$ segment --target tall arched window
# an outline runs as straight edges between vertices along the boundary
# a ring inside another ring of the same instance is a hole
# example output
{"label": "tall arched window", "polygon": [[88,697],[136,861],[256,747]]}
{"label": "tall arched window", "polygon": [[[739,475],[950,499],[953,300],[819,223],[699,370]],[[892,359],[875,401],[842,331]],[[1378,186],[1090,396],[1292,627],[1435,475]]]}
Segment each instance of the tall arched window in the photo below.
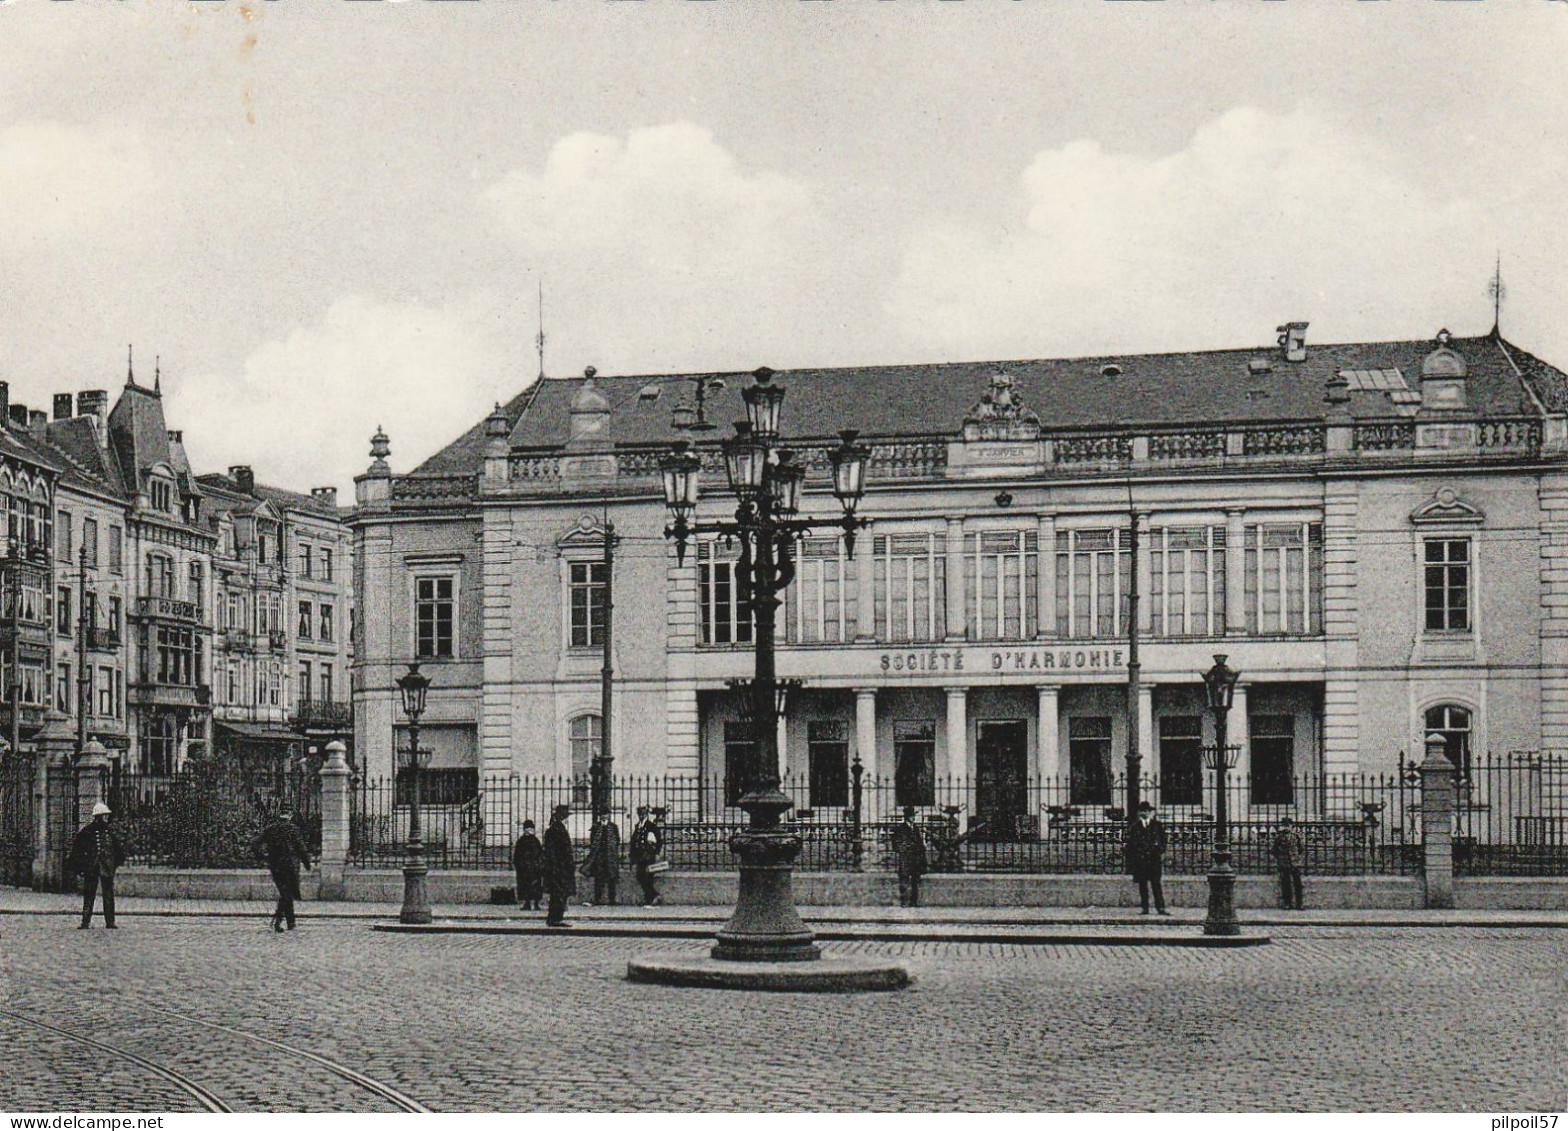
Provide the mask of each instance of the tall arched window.
{"label": "tall arched window", "polygon": [[1451,704],[1442,704],[1428,709],[1425,713],[1425,734],[1439,734],[1444,738],[1446,751],[1460,778],[1469,778],[1471,769],[1472,720],[1470,711],[1463,707]]}
{"label": "tall arched window", "polygon": [[573,803],[579,805],[588,803],[590,797],[591,769],[596,759],[600,756],[602,747],[602,717],[597,714],[585,714],[573,719],[570,724],[571,771],[573,786]]}

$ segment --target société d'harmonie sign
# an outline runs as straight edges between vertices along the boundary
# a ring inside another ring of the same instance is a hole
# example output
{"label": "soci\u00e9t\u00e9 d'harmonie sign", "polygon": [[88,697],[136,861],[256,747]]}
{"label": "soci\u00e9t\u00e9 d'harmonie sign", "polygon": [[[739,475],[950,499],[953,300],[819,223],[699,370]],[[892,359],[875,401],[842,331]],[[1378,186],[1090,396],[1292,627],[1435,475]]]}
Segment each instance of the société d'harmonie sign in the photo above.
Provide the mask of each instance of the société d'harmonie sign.
{"label": "soci\u00e9t\u00e9 d'harmonie sign", "polygon": [[1028,673],[1072,671],[1111,670],[1126,667],[1126,650],[1117,648],[1072,648],[1038,646],[1019,648],[995,648],[917,649],[880,652],[880,669],[885,673],[930,674],[957,673]]}

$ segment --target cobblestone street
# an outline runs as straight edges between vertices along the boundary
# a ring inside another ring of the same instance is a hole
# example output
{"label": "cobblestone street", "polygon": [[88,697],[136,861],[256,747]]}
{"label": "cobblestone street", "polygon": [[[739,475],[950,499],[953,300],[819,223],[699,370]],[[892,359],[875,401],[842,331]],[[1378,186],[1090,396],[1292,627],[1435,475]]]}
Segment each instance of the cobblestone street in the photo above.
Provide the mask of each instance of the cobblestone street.
{"label": "cobblestone street", "polygon": [[[235,1110],[394,1111],[385,1098],[298,1054],[303,1049],[380,1081],[435,1110],[1130,1110],[1561,1110],[1568,1107],[1568,1068],[1562,1029],[1568,932],[1547,929],[1279,928],[1273,946],[1243,950],[861,942],[832,944],[833,951],[898,955],[918,979],[905,993],[824,997],[665,989],[624,982],[625,961],[637,953],[703,950],[705,943],[479,935],[403,936],[372,933],[364,922],[304,920],[298,933],[276,936],[254,920],[127,918],[118,932],[77,932],[69,916],[19,916],[3,919],[4,1010],[131,1052],[201,1083]],[[140,1066],[0,1014],[0,1041],[7,1050],[0,1105],[4,1110],[193,1110],[193,1097]]]}

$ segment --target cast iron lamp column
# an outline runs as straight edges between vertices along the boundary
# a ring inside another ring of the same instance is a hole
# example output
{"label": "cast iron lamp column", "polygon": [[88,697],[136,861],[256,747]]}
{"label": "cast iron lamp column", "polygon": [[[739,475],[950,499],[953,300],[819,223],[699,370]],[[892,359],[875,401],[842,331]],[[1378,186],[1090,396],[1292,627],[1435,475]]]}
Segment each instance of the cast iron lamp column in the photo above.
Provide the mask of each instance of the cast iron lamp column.
{"label": "cast iron lamp column", "polygon": [[1227,666],[1225,654],[1215,654],[1215,665],[1203,675],[1209,705],[1215,716],[1216,741],[1211,762],[1216,774],[1216,821],[1211,870],[1208,874],[1209,900],[1203,931],[1205,935],[1235,936],[1241,932],[1234,905],[1235,872],[1233,868],[1228,833],[1227,774],[1230,764],[1227,728],[1227,716],[1232,704],[1239,673]]}
{"label": "cast iron lamp column", "polygon": [[408,672],[396,681],[402,698],[403,709],[409,720],[409,744],[406,763],[410,770],[409,832],[404,871],[404,898],[399,918],[402,924],[428,924],[433,920],[426,889],[427,868],[420,824],[420,785],[422,754],[419,745],[419,720],[423,713],[430,679],[419,672],[419,662],[410,663]]}
{"label": "cast iron lamp column", "polygon": [[843,430],[839,447],[829,453],[835,494],[844,510],[842,519],[813,521],[796,518],[805,468],[794,463],[790,452],[777,450],[779,417],[785,389],[772,383],[773,372],[763,367],[753,374],[755,384],[743,390],[748,420],[736,423],[734,437],[723,444],[729,488],[738,501],[734,522],[694,523],[701,460],[689,445],[674,450],[661,464],[665,501],[674,519],[665,536],[675,538],[678,563],[683,563],[688,540],[695,534],[714,533],[737,539],[741,548],[736,582],[747,599],[753,616],[755,672],[750,688],[758,760],[749,787],[737,804],[748,814],[748,828],[731,839],[730,849],[740,860],[739,894],[733,916],[719,932],[711,957],[739,961],[808,961],[821,957],[812,933],[800,919],[792,897],[792,866],[801,849],[801,837],[780,826],[792,803],[780,788],[776,723],[782,711],[775,661],[775,628],[780,596],[795,574],[790,548],[797,534],[826,526],[841,528],[851,557],[855,532],[867,523],[853,512],[863,494],[868,448],[856,443],[857,432]]}

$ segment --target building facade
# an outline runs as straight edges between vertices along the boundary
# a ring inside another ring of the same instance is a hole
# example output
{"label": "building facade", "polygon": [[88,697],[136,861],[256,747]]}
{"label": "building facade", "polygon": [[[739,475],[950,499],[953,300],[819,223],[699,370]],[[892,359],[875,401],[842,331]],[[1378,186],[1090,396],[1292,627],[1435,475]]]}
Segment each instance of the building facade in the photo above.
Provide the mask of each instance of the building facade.
{"label": "building facade", "polygon": [[[1289,323],[1274,347],[1182,354],[786,372],[782,434],[809,470],[801,513],[835,517],[825,455],[840,428],[858,428],[873,451],[862,514],[874,521],[849,550],[837,534],[800,540],[779,623],[778,674],[803,681],[780,732],[782,770],[808,782],[812,806],[844,805],[848,765],[895,780],[901,803],[930,804],[944,776],[974,780],[978,808],[1008,817],[1029,781],[1067,781],[1074,804],[1105,801],[1128,744],[1128,597],[1136,582],[1142,670],[1136,729],[1146,770],[1159,774],[1164,804],[1201,805],[1202,745],[1214,742],[1200,675],[1220,652],[1241,672],[1230,729],[1256,804],[1291,804],[1291,780],[1304,774],[1392,770],[1436,730],[1461,764],[1475,752],[1568,746],[1568,377],[1499,336],[1313,346],[1302,323]],[[708,486],[697,520],[729,517],[716,424],[743,418],[739,376],[594,377],[541,381],[407,475],[392,473],[388,438],[377,432],[354,519],[360,605],[356,721],[368,772],[389,774],[402,723],[394,680],[416,658],[434,681],[424,722],[434,767],[457,774],[584,774],[598,742],[605,584],[614,591],[612,744],[617,772],[732,779],[750,740],[728,680],[751,675],[751,620],[737,585],[734,547],[700,539],[681,561],[666,536],[657,465],[674,441],[695,440]],[[612,574],[603,565],[606,522],[616,535]]]}
{"label": "building facade", "polygon": [[[119,769],[157,776],[171,773],[195,756],[238,754],[247,741],[277,756],[352,737],[346,680],[350,668],[351,542],[332,487],[302,494],[256,484],[248,467],[198,478],[191,470],[180,431],[167,428],[158,376],[149,389],[130,373],[115,405],[103,389],[54,396],[52,414],[10,403],[8,386],[0,381],[0,489],[5,551],[0,563],[4,597],[0,628],[0,691],[7,744],[31,742],[52,710],[80,737],[100,740]],[[293,612],[309,601],[312,623],[296,649]],[[309,662],[311,679],[293,683]]]}

